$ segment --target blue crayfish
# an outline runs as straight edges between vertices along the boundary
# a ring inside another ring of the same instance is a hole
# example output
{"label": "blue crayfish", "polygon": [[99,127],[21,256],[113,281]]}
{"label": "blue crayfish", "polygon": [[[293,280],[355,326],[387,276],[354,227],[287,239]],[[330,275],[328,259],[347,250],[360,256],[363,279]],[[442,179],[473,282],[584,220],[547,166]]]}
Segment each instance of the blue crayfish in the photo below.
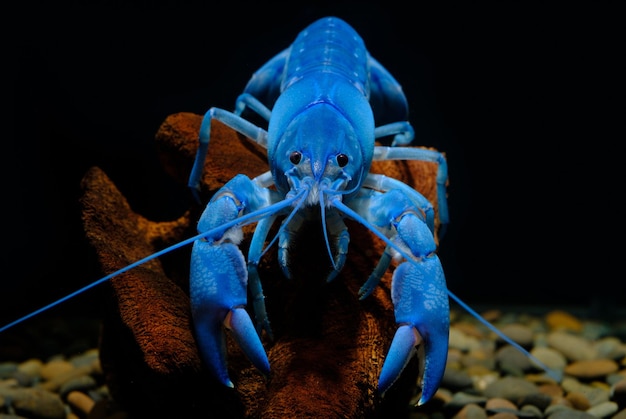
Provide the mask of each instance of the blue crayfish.
{"label": "blue crayfish", "polygon": [[[233,332],[244,351],[259,370],[269,374],[269,364],[258,334],[263,328],[270,333],[257,267],[270,228],[279,216],[284,216],[277,238],[279,263],[288,278],[291,239],[302,224],[319,212],[333,269],[327,279],[332,280],[341,271],[347,256],[349,234],[343,220],[346,216],[365,225],[388,244],[378,265],[359,293],[364,298],[372,291],[394,257],[407,260],[395,269],[392,288],[396,320],[399,326],[379,377],[379,389],[382,393],[392,385],[423,339],[426,358],[421,402],[425,402],[435,393],[444,371],[447,357],[449,318],[448,298],[444,273],[436,252],[433,205],[418,192],[397,180],[369,172],[372,160],[413,159],[435,162],[439,165],[437,180],[439,217],[443,226],[448,220],[446,197],[447,168],[444,156],[436,151],[398,146],[413,141],[413,129],[409,123],[406,99],[398,82],[368,52],[358,33],[341,19],[330,17],[316,21],[298,35],[293,44],[270,60],[254,74],[236,103],[235,113],[213,107],[205,114],[200,131],[200,145],[189,181],[192,190],[197,191],[209,143],[211,120],[217,119],[268,149],[271,171],[254,179],[241,175],[235,177],[214,194],[201,217],[197,227],[203,238],[194,242],[191,260],[191,301],[197,339],[206,363],[223,384],[231,386],[223,346],[222,322]],[[237,246],[241,239],[241,224],[258,221],[246,261]],[[269,122],[267,132],[240,116],[248,107]],[[245,310],[248,286],[254,296],[255,327]],[[376,138],[393,136],[392,147],[375,146]]]}
{"label": "blue crayfish", "polygon": [[[197,227],[199,234],[147,257],[111,274],[64,298],[1,328],[0,332],[96,285],[183,245],[192,244],[190,275],[190,298],[196,338],[203,360],[218,381],[227,386],[233,386],[228,374],[224,327],[230,331],[253,365],[266,375],[270,373],[270,365],[260,337],[263,332],[272,335],[257,267],[265,251],[277,242],[279,263],[285,275],[290,276],[291,245],[298,230],[309,220],[321,220],[328,254],[332,265],[326,280],[336,279],[346,261],[350,237],[344,219],[351,219],[365,226],[386,243],[386,247],[378,263],[359,291],[360,299],[367,298],[395,259],[397,264],[393,273],[391,292],[397,329],[380,373],[378,385],[381,394],[389,389],[421,345],[424,351],[420,405],[427,402],[437,390],[446,366],[449,328],[449,296],[459,301],[447,288],[443,269],[437,254],[436,234],[441,237],[449,220],[446,199],[447,167],[445,156],[438,151],[408,146],[415,134],[408,120],[408,105],[400,84],[367,50],[361,37],[344,21],[335,17],[326,17],[315,22],[299,33],[292,45],[272,58],[254,74],[237,100],[234,112],[212,107],[204,116],[199,135],[199,145],[188,186],[199,201],[200,181],[208,151],[212,120],[218,120],[267,149],[270,171],[252,179],[244,175],[235,176],[213,195],[200,217]],[[439,231],[435,231],[435,206],[421,194],[403,182],[380,174],[369,173],[373,160],[418,160],[436,163],[438,167],[436,182]],[[257,222],[246,259],[238,247],[243,237],[242,226]],[[257,114],[268,123],[266,130],[244,118],[245,112]],[[246,309],[248,293],[253,296],[254,322]],[[375,140],[389,137],[391,146],[375,146]],[[278,233],[267,243],[271,229],[279,220]]]}
{"label": "blue crayfish", "polygon": [[[285,275],[289,277],[290,243],[299,226],[319,213],[333,267],[327,279],[334,280],[346,261],[349,235],[343,219],[349,217],[365,225],[387,243],[387,247],[373,273],[360,290],[362,299],[370,294],[394,257],[407,260],[395,269],[392,290],[396,320],[399,325],[379,378],[379,390],[384,393],[398,377],[422,340],[425,348],[425,363],[421,403],[427,401],[435,392],[445,369],[448,343],[449,307],[444,273],[436,252],[433,205],[418,192],[397,180],[369,172],[372,160],[413,159],[435,162],[439,165],[437,180],[439,217],[444,226],[448,220],[446,197],[447,167],[443,154],[430,150],[397,146],[413,141],[413,129],[407,120],[408,112],[406,99],[398,82],[368,53],[362,40],[350,26],[338,18],[330,17],[316,21],[298,35],[293,44],[270,60],[255,73],[236,102],[235,113],[212,107],[205,115],[200,130],[200,144],[188,186],[197,191],[209,143],[211,120],[217,119],[268,149],[271,171],[254,179],[239,175],[230,181],[211,198],[198,223],[203,238],[194,242],[191,260],[191,302],[196,334],[205,361],[223,384],[231,386],[224,353],[222,323],[226,325],[255,366],[264,373],[269,373],[269,364],[258,334],[262,328],[271,333],[262,296],[254,301],[256,328],[245,310],[248,286],[256,297],[263,294],[256,269],[270,228],[279,216],[284,216],[278,235],[278,259]],[[242,224],[259,220],[250,247],[247,263],[238,247]],[[269,122],[267,132],[240,116],[248,107]],[[376,138],[393,136],[392,147],[375,146]]]}

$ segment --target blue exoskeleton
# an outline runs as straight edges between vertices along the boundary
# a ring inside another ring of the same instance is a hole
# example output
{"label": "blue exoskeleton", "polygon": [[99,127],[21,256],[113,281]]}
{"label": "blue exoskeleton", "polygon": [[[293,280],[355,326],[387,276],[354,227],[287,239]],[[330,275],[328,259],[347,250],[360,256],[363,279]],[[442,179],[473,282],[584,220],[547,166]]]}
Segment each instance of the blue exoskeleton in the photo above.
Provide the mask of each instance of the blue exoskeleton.
{"label": "blue exoskeleton", "polygon": [[[270,366],[260,336],[263,332],[272,335],[257,267],[265,251],[278,241],[278,260],[285,275],[290,276],[290,249],[297,231],[307,221],[320,219],[323,227],[327,253],[333,265],[326,280],[336,279],[346,261],[350,237],[344,220],[348,218],[361,223],[386,243],[385,251],[359,291],[360,298],[366,298],[375,288],[395,258],[397,263],[392,276],[391,295],[398,327],[381,370],[378,386],[381,393],[389,389],[420,346],[424,348],[421,405],[431,399],[438,388],[446,366],[449,328],[449,297],[454,299],[487,326],[552,374],[548,368],[482,318],[447,289],[443,268],[437,255],[435,208],[424,196],[406,184],[384,175],[369,172],[373,160],[421,160],[437,164],[437,204],[440,238],[449,220],[446,195],[447,164],[443,155],[437,151],[406,146],[413,140],[414,132],[409,122],[407,101],[399,84],[389,72],[368,53],[360,36],[344,20],[328,16],[313,23],[299,34],[292,45],[272,58],[255,73],[237,100],[234,112],[212,107],[205,115],[200,129],[198,150],[188,184],[198,201],[201,176],[208,151],[212,119],[220,121],[267,149],[270,171],[252,179],[244,175],[237,175],[214,194],[202,214],[197,226],[198,234],[116,271],[65,297],[0,328],[1,332],[124,272],[184,245],[193,244],[190,271],[190,294],[195,332],[202,357],[216,379],[225,385],[232,386],[227,369],[224,326],[230,331],[253,364],[264,374],[269,374]],[[242,226],[257,222],[246,259],[238,247],[243,237]],[[243,117],[246,110],[257,114],[267,122],[267,131]],[[248,293],[253,296],[254,323],[246,310]],[[391,137],[391,146],[376,146],[375,140]],[[271,228],[280,221],[278,232],[267,244]]]}
{"label": "blue exoskeleton", "polygon": [[[255,73],[237,100],[234,112],[212,107],[205,115],[200,131],[199,147],[188,185],[197,192],[209,144],[211,121],[217,119],[266,148],[271,171],[253,179],[239,174],[214,194],[199,220],[198,232],[211,232],[193,244],[190,281],[192,308],[196,334],[205,361],[222,384],[230,386],[224,344],[223,324],[230,330],[253,364],[262,372],[269,373],[269,363],[259,336],[263,329],[271,333],[256,267],[263,252],[269,230],[278,217],[283,217],[278,236],[278,258],[285,275],[289,277],[290,243],[299,226],[319,211],[333,268],[327,277],[329,281],[337,276],[346,261],[349,237],[344,218],[349,217],[365,225],[388,244],[373,273],[360,290],[362,299],[369,295],[394,258],[406,260],[395,268],[392,283],[392,298],[398,328],[379,376],[379,390],[384,393],[395,381],[420,344],[425,348],[421,403],[428,401],[437,389],[445,368],[448,348],[449,308],[445,277],[436,249],[433,205],[418,192],[398,180],[369,172],[372,160],[404,159],[437,162],[438,211],[442,227],[448,223],[446,196],[447,169],[445,157],[437,151],[400,146],[411,142],[414,134],[408,119],[407,102],[401,87],[391,74],[368,53],[362,40],[352,27],[340,19],[328,16],[313,23],[299,34],[292,45],[271,59]],[[242,238],[241,224],[249,219],[258,221],[246,260],[237,246]],[[248,107],[269,122],[267,132],[240,116]],[[246,310],[248,287],[254,297],[255,327]],[[391,147],[375,146],[375,139],[393,136]]]}

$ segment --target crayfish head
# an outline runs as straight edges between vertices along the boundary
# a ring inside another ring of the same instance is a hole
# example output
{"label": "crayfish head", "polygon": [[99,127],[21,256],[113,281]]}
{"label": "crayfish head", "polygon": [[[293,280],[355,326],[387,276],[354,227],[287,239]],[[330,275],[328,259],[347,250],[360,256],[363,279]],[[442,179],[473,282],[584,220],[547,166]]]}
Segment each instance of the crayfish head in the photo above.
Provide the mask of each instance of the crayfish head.
{"label": "crayfish head", "polygon": [[362,142],[352,124],[331,104],[324,102],[317,102],[298,114],[287,127],[283,136],[278,142],[274,160],[272,164],[275,176],[280,182],[281,172],[289,190],[293,191],[303,187],[309,189],[308,203],[313,204],[320,204],[320,191],[331,193],[355,192],[361,186],[365,164]]}

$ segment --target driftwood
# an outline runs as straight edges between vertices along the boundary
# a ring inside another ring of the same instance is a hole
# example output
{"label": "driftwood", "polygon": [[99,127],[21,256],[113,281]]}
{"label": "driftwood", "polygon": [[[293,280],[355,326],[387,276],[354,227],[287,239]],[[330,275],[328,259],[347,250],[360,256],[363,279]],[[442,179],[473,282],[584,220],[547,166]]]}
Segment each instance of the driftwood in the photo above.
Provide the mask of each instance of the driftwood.
{"label": "driftwood", "polygon": [[[188,262],[191,246],[186,246],[109,280],[110,299],[103,319],[100,350],[101,361],[107,384],[113,397],[130,416],[145,417],[295,418],[312,417],[338,418],[402,417],[408,413],[409,401],[417,391],[418,361],[414,360],[408,365],[401,378],[382,399],[377,392],[376,384],[385,355],[396,328],[389,291],[391,276],[390,271],[370,297],[360,302],[357,293],[382,254],[384,244],[359,224],[347,221],[351,237],[347,264],[341,273],[331,284],[325,281],[330,265],[319,225],[304,226],[292,252],[295,258],[292,280],[285,279],[276,261],[275,245],[264,257],[259,268],[275,341],[263,337],[271,367],[271,375],[265,378],[254,368],[229,337],[228,343],[230,376],[236,387],[230,390],[216,383],[203,367],[194,338],[188,298]],[[178,219],[167,222],[153,222],[134,212],[104,172],[94,166],[84,177],[82,202],[84,228],[105,274],[113,272],[160,249],[195,234],[195,223],[203,207],[193,205]],[[207,198],[237,173],[255,176],[268,170],[265,150],[215,121],[203,178],[203,198]],[[201,116],[187,113],[173,114],[164,121],[156,136],[164,167],[184,187],[193,162]],[[421,162],[388,162],[375,164],[371,170],[401,179],[416,188],[436,205],[435,173],[437,165]],[[250,234],[241,246],[245,255]],[[253,225],[245,228],[247,233],[253,232]]]}

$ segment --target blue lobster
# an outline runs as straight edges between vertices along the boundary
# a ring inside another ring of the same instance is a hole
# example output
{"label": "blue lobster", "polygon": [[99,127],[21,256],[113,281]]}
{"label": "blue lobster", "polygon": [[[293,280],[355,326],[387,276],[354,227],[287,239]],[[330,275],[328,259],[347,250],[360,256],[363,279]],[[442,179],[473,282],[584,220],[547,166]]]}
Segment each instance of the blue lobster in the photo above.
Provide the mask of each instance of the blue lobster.
{"label": "blue lobster", "polygon": [[[395,381],[422,341],[425,351],[421,404],[428,401],[437,389],[446,365],[449,327],[449,307],[445,277],[436,249],[433,205],[421,194],[398,180],[368,172],[373,160],[421,160],[438,163],[437,183],[439,219],[443,227],[448,223],[446,196],[447,168],[445,157],[437,151],[399,146],[411,143],[414,133],[408,118],[407,102],[400,85],[385,68],[368,53],[362,40],[352,27],[336,16],[317,20],[299,34],[292,45],[271,59],[254,74],[237,100],[234,113],[214,107],[205,114],[200,130],[198,150],[188,185],[197,197],[208,147],[212,119],[219,120],[267,149],[271,171],[252,179],[239,174],[214,194],[198,222],[198,230],[204,237],[194,242],[191,260],[190,293],[197,340],[206,364],[224,385],[233,386],[227,371],[223,326],[230,330],[252,363],[263,373],[269,373],[269,363],[259,336],[263,329],[272,336],[257,269],[270,228],[279,216],[284,216],[278,235],[278,259],[285,275],[289,278],[290,242],[301,224],[316,217],[321,218],[327,248],[333,267],[327,278],[330,282],[339,274],[346,260],[350,237],[343,219],[348,217],[364,225],[386,242],[387,247],[378,264],[359,292],[363,299],[370,294],[394,258],[406,260],[395,269],[392,282],[392,299],[398,328],[379,376],[379,389],[383,394]],[[242,238],[241,225],[258,220],[246,262],[238,246]],[[240,116],[248,108],[269,122],[267,131]],[[255,326],[245,309],[248,287],[253,295]],[[375,146],[375,139],[393,136],[391,147]]]}
{"label": "blue lobster", "polygon": [[[408,120],[408,106],[400,85],[388,71],[368,53],[360,36],[344,21],[335,17],[326,17],[313,23],[299,34],[292,45],[272,58],[255,73],[237,100],[234,112],[212,107],[204,116],[199,135],[199,146],[188,184],[194,196],[200,202],[200,181],[208,150],[212,119],[220,121],[267,149],[271,170],[253,179],[243,175],[235,176],[212,196],[197,224],[198,234],[131,264],[13,322],[0,328],[1,332],[116,276],[184,245],[193,244],[190,271],[190,294],[196,338],[204,361],[217,380],[227,386],[233,386],[228,374],[224,327],[230,330],[239,345],[255,367],[267,376],[271,368],[260,337],[263,332],[272,335],[257,267],[263,254],[278,240],[278,260],[285,275],[290,276],[290,245],[299,228],[311,219],[321,221],[332,268],[327,277],[328,282],[337,277],[345,263],[350,237],[343,219],[358,221],[385,242],[386,247],[378,263],[359,291],[361,300],[371,294],[394,259],[398,264],[393,272],[391,292],[397,328],[379,377],[378,389],[383,394],[391,387],[421,345],[424,351],[420,404],[427,403],[438,389],[447,361],[450,297],[490,328],[551,373],[543,364],[481,317],[447,289],[443,269],[437,254],[436,236],[441,237],[449,220],[446,195],[447,163],[441,152],[421,148],[403,147],[413,140],[414,132]],[[435,232],[435,209],[424,196],[401,181],[368,171],[373,160],[418,160],[436,163],[438,167],[436,180],[439,232]],[[238,246],[243,238],[242,226],[257,222],[246,260]],[[268,122],[268,130],[261,128],[242,116],[248,109]],[[254,323],[246,310],[248,292],[253,296]],[[280,217],[282,221],[276,235],[266,244],[270,230]],[[375,146],[375,140],[391,137],[391,146]]]}

